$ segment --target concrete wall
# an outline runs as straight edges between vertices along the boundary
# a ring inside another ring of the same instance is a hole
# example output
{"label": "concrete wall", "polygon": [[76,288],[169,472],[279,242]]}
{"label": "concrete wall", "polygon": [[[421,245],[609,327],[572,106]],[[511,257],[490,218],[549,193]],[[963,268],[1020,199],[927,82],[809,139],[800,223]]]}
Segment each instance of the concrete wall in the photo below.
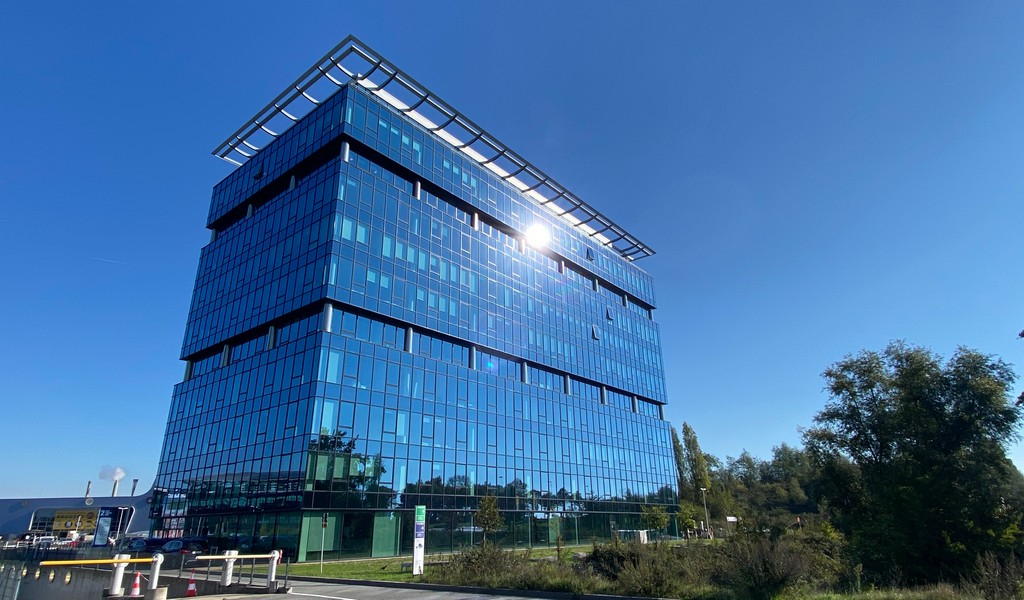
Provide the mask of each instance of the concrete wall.
{"label": "concrete wall", "polygon": [[[7,563],[0,575],[0,600],[101,600],[110,582],[110,570],[85,567],[38,567],[31,565]],[[266,588],[252,588],[236,584],[227,588],[220,586],[216,579],[208,581],[198,577],[195,581],[199,596],[212,594],[261,592]],[[181,598],[185,596],[189,580],[188,575],[179,579],[177,570],[161,573],[159,586],[168,588],[166,598]],[[125,595],[130,594],[135,571],[127,570],[122,583]],[[147,593],[148,582],[146,578],[149,570],[143,570],[141,585],[143,592]],[[18,591],[10,597],[4,594],[5,588]],[[35,573],[38,568],[40,575],[36,580]],[[50,572],[55,576],[50,582]],[[22,569],[28,569],[23,577]]]}

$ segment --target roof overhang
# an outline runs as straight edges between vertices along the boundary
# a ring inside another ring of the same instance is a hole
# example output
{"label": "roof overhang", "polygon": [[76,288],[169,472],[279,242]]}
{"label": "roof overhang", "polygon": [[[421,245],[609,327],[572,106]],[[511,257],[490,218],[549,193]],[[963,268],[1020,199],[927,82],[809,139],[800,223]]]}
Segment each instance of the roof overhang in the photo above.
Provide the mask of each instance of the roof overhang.
{"label": "roof overhang", "polygon": [[213,155],[239,166],[254,156],[264,147],[343,86],[355,82],[526,195],[564,219],[587,235],[629,260],[652,256],[655,252],[523,158],[355,37],[350,35],[316,63],[213,151]]}

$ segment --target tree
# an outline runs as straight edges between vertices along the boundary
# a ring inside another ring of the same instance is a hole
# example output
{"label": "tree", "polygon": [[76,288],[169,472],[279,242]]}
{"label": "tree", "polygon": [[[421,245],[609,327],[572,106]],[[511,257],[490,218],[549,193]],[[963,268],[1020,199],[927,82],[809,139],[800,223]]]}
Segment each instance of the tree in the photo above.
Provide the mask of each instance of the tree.
{"label": "tree", "polygon": [[703,519],[704,513],[702,507],[698,506],[691,501],[684,499],[680,501],[679,509],[677,514],[678,524],[681,529],[686,532],[685,537],[689,537],[690,530],[696,530],[698,526],[698,521]]}
{"label": "tree", "polygon": [[684,449],[675,427],[670,427],[672,444],[676,467],[678,494],[679,498],[693,498],[690,478],[688,474],[686,457]]}
{"label": "tree", "polygon": [[684,449],[691,486],[692,501],[702,503],[701,488],[709,489],[711,484],[708,474],[707,458],[701,449],[695,431],[684,421],[683,426],[683,439]]}
{"label": "tree", "polygon": [[479,506],[475,516],[475,524],[483,530],[483,541],[486,542],[488,533],[493,534],[504,526],[504,522],[498,509],[497,500],[496,496],[485,496],[481,498]]}
{"label": "tree", "polygon": [[1022,415],[1021,407],[1011,402],[1010,389],[1016,377],[1009,365],[998,359],[961,347],[947,363],[926,349],[894,341],[880,353],[864,351],[832,365],[824,373],[831,400],[815,418],[815,426],[803,434],[809,451],[822,470],[820,495],[827,503],[832,520],[849,535],[853,548],[866,569],[879,574],[897,568],[912,581],[948,580],[969,574],[977,556],[986,551],[1006,550],[1017,541],[1020,510],[1006,507],[1004,499],[1019,476],[1005,455],[1008,444],[1016,438]]}
{"label": "tree", "polygon": [[660,505],[643,505],[641,508],[641,523],[644,529],[653,530],[663,530],[669,525],[669,517],[664,507]]}

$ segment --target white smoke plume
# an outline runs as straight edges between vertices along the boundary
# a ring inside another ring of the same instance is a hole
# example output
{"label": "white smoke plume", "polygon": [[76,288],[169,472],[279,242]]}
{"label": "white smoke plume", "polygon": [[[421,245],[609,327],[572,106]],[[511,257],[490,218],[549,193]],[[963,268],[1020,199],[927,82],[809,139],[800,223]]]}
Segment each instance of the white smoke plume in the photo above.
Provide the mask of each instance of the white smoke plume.
{"label": "white smoke plume", "polygon": [[118,481],[122,479],[126,476],[126,472],[120,467],[112,467],[108,465],[104,465],[99,473],[99,478],[115,481]]}

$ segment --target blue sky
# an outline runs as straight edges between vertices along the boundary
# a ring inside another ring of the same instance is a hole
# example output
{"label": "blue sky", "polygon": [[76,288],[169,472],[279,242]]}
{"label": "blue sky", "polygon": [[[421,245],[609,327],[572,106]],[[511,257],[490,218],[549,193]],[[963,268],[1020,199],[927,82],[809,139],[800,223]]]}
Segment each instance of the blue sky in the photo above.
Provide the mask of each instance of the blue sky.
{"label": "blue sky", "polygon": [[[799,431],[827,401],[820,372],[847,354],[902,338],[948,356],[961,344],[1001,356],[1024,372],[1020,223],[1024,222],[1024,4],[1004,2],[688,2],[610,3],[591,2],[313,3],[222,2],[177,6],[146,3],[0,3],[0,203],[3,331],[0,337],[0,437],[6,450],[0,473],[0,497],[83,494],[88,479],[102,492],[110,488],[98,475],[105,466],[120,466],[145,489],[155,473],[172,387],[184,373],[178,358],[212,188],[232,167],[210,155],[211,150],[344,36],[353,33],[659,252],[639,263],[656,278],[672,424],[691,423],[706,450],[722,458],[747,450],[765,458],[778,443],[799,443]],[[1024,446],[1016,446],[1012,458],[1024,466]]]}

